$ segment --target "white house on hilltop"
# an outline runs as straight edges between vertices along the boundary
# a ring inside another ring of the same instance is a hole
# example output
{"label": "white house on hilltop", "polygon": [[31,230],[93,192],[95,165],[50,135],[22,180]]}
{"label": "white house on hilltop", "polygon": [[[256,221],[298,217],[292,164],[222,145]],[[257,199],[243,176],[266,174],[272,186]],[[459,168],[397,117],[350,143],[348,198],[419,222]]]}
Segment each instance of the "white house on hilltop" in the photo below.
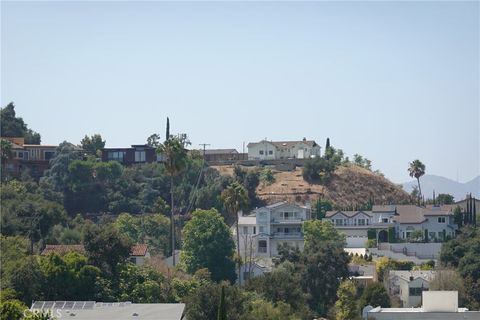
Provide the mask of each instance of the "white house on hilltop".
{"label": "white house on hilltop", "polygon": [[290,159],[305,159],[320,156],[320,151],[321,147],[313,140],[308,140],[304,137],[303,140],[297,141],[270,141],[264,140],[254,143],[250,143],[247,145],[248,149],[248,160],[267,160]]}

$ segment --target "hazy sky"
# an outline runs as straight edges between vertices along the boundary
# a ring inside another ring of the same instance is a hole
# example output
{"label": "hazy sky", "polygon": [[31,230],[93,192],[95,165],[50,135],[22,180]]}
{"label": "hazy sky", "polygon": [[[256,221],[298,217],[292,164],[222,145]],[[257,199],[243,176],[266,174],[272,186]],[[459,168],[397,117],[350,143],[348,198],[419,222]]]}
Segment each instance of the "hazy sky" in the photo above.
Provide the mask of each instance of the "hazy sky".
{"label": "hazy sky", "polygon": [[327,137],[348,155],[359,153],[372,160],[374,167],[396,182],[408,181],[407,163],[417,158],[426,163],[427,173],[440,175],[466,181],[480,173],[480,62],[480,2],[147,2],[1,2],[1,105],[15,101],[17,113],[35,130],[41,133],[43,143],[57,144],[64,140],[78,143],[85,134],[101,133],[110,148],[143,143],[151,133],[158,132],[164,139],[166,115],[170,117],[171,131],[188,133],[195,148],[200,143],[210,143],[212,148],[236,148],[241,152],[243,143],[264,139],[281,140],[314,139],[323,146]]}

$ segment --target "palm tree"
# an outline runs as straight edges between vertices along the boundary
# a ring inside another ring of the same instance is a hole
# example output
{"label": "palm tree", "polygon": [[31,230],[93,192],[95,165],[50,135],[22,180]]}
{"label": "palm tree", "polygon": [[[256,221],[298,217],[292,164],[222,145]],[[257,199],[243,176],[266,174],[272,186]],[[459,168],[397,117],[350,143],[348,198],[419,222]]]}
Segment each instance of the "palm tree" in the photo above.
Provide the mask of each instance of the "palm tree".
{"label": "palm tree", "polygon": [[422,196],[422,194],[419,180],[419,178],[425,174],[425,166],[421,161],[417,159],[410,163],[409,164],[409,169],[408,167],[409,174],[411,177],[415,177],[417,179],[419,194],[418,201],[419,203]]}
{"label": "palm tree", "polygon": [[186,165],[186,159],[187,153],[183,146],[180,142],[176,137],[170,137],[162,144],[161,144],[157,150],[157,153],[162,154],[165,158],[165,167],[167,172],[170,177],[170,184],[171,206],[171,217],[170,215],[171,223],[171,245],[173,261],[173,265],[175,266],[175,236],[174,213],[174,177],[183,170]]}
{"label": "palm tree", "polygon": [[241,210],[246,208],[248,204],[248,195],[246,190],[238,181],[234,181],[222,192],[221,197],[224,203],[225,208],[230,216],[233,216],[235,219],[236,228],[237,246],[237,253],[238,259],[237,263],[238,265],[239,285],[240,285],[241,279],[240,274],[241,270],[240,255],[240,244],[239,229],[238,212]]}

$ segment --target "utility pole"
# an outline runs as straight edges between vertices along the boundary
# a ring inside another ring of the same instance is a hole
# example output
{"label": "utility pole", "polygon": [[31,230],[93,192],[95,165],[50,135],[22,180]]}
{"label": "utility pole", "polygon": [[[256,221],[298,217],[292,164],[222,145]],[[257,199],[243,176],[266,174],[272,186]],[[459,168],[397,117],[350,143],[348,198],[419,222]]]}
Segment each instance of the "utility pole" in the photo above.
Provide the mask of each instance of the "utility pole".
{"label": "utility pole", "polygon": [[210,146],[210,144],[203,143],[198,145],[203,146],[203,158],[205,162],[205,152],[206,146]]}

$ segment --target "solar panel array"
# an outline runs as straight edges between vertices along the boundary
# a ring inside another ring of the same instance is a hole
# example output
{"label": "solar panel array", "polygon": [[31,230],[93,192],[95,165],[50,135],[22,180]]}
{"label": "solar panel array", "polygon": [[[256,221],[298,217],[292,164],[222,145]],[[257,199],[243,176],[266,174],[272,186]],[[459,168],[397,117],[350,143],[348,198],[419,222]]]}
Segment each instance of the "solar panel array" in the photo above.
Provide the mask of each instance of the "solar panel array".
{"label": "solar panel array", "polygon": [[95,306],[95,301],[35,301],[32,305],[32,309],[69,309],[67,310],[76,309],[93,309]]}

